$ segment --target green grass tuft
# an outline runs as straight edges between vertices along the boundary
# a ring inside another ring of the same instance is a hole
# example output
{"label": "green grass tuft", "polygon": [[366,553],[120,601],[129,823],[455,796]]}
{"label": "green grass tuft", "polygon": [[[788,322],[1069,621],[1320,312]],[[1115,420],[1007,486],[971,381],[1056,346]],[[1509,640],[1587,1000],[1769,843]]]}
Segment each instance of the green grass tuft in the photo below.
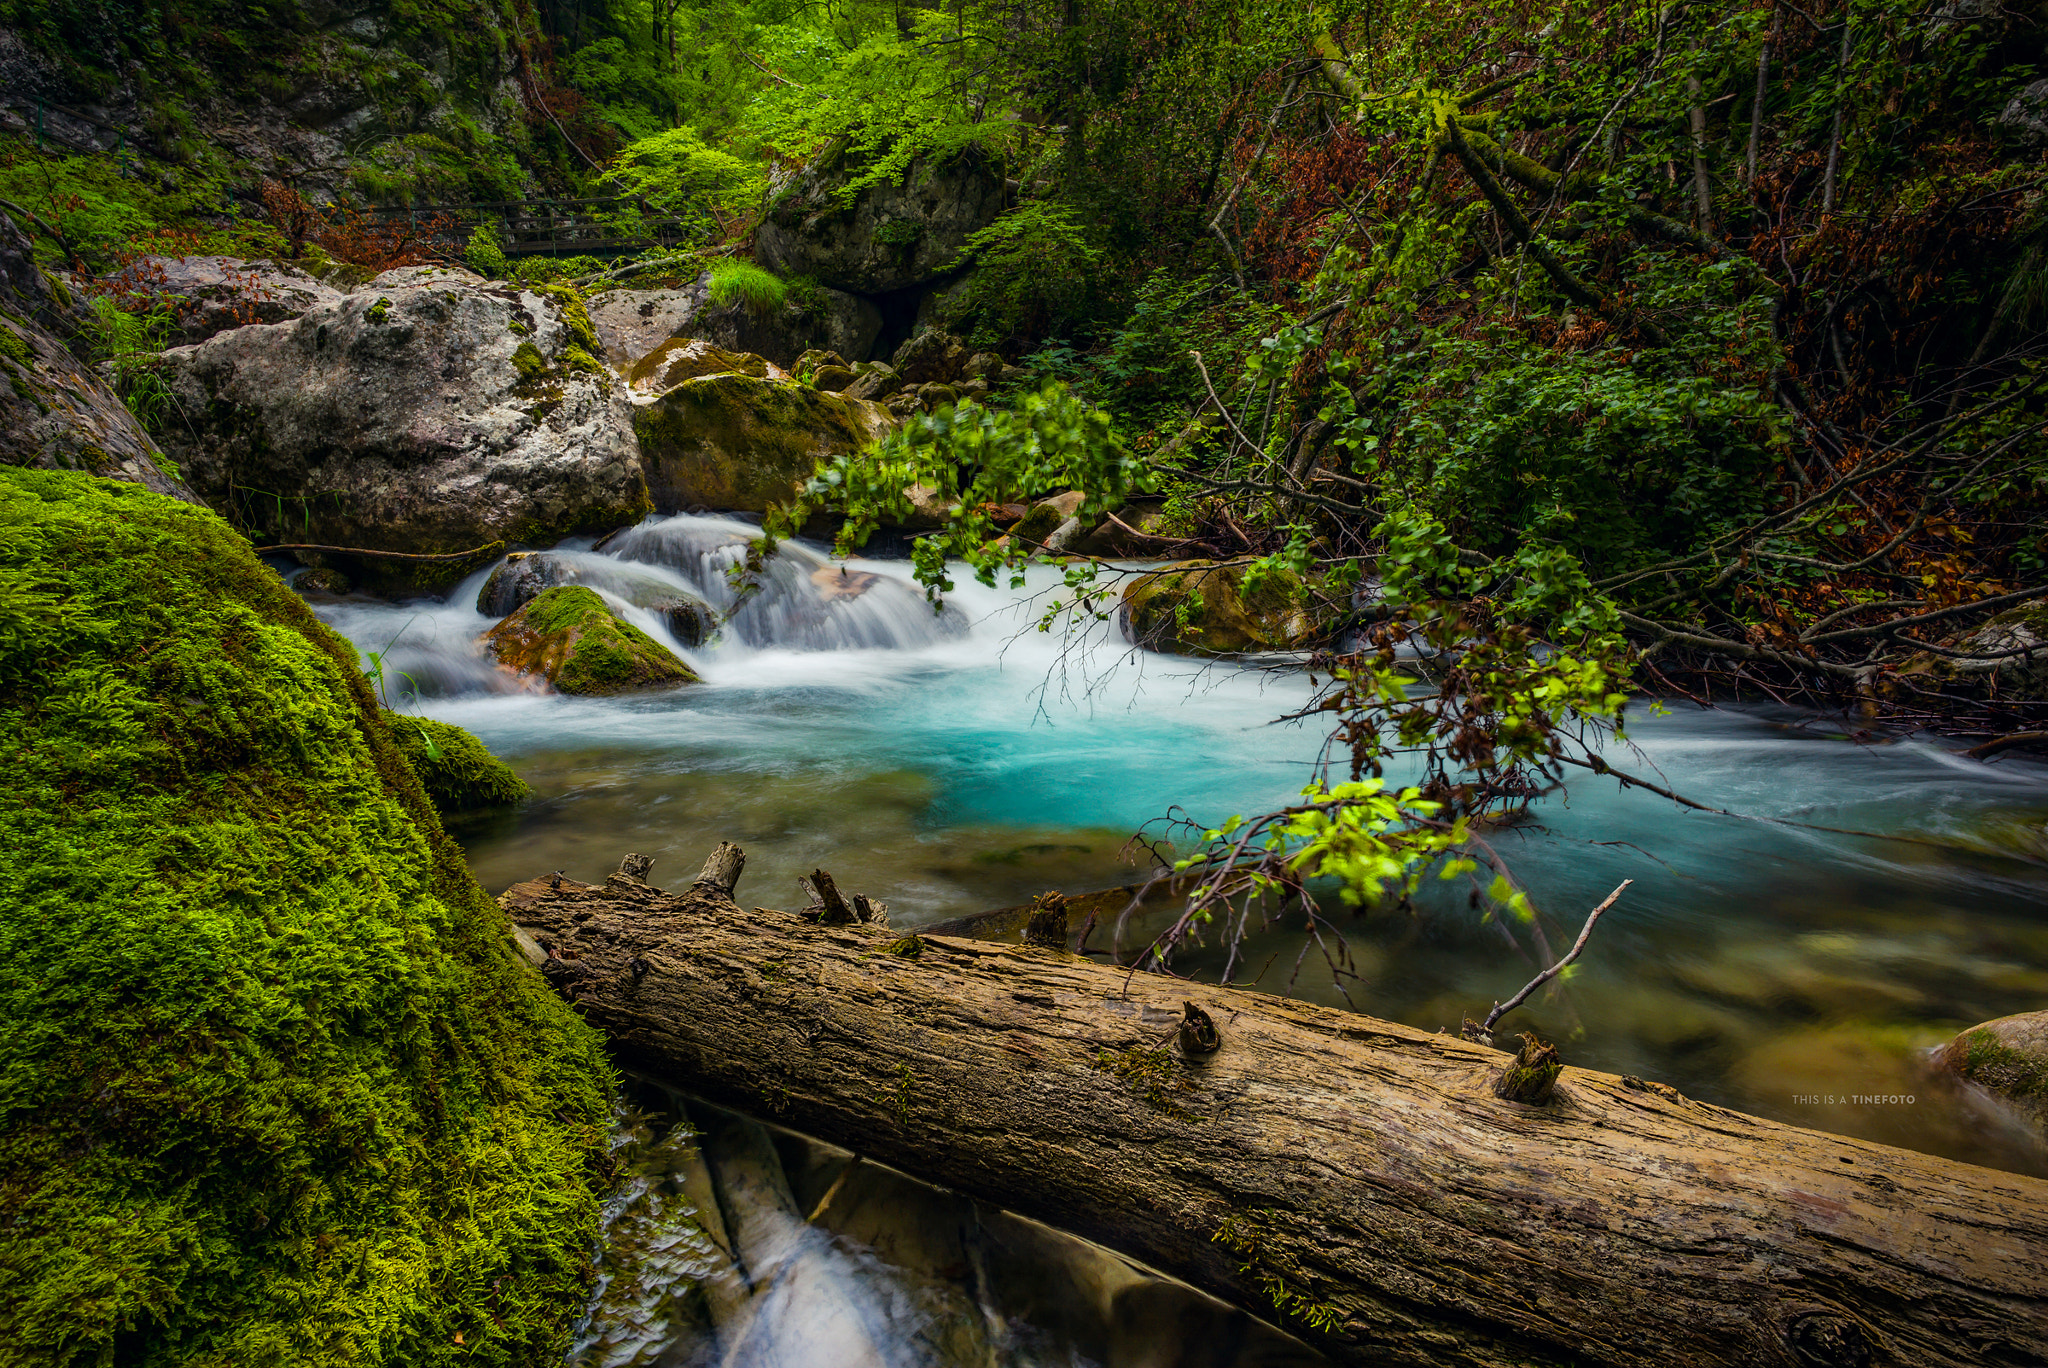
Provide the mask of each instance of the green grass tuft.
{"label": "green grass tuft", "polygon": [[367,1365],[537,1364],[557,1359],[584,1294],[613,1082],[598,1040],[509,949],[507,920],[469,875],[378,710],[349,646],[319,623],[215,514],[123,484],[65,473],[0,468],[0,733],[9,739],[0,808],[0,1106],[0,1364]]}
{"label": "green grass tuft", "polygon": [[710,272],[709,296],[714,305],[725,306],[739,301],[756,314],[767,315],[783,307],[789,289],[784,282],[766,270],[750,262],[727,259],[713,265]]}

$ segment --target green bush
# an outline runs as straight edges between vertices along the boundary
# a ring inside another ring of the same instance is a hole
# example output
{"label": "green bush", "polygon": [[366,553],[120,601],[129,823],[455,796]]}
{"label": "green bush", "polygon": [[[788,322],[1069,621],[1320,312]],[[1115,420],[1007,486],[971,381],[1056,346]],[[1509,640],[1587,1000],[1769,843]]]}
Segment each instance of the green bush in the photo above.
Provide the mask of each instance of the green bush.
{"label": "green bush", "polygon": [[1091,243],[1071,208],[1041,201],[1023,204],[968,239],[965,255],[975,266],[950,308],[951,317],[967,327],[975,345],[1008,348],[1069,330],[1086,314],[1103,253]]}
{"label": "green bush", "polygon": [[460,727],[430,718],[386,710],[382,713],[393,738],[438,810],[445,814],[516,803],[530,795],[531,789],[507,764],[491,753],[477,737]]}
{"label": "green bush", "polygon": [[506,280],[512,275],[512,265],[502,249],[493,224],[479,224],[470,236],[464,252],[464,260],[471,270],[489,280]]}
{"label": "green bush", "polygon": [[598,1040],[511,949],[507,919],[467,872],[379,712],[354,657],[213,513],[130,486],[73,474],[0,468],[0,731],[10,739],[0,798],[0,952],[12,969],[0,982],[0,1355],[4,1364],[367,1365],[539,1364],[558,1357],[584,1294],[613,1082]]}
{"label": "green bush", "polygon": [[712,303],[722,306],[740,302],[757,315],[771,314],[783,306],[789,289],[785,283],[768,271],[749,262],[726,258],[715,264],[710,271],[709,294]]}

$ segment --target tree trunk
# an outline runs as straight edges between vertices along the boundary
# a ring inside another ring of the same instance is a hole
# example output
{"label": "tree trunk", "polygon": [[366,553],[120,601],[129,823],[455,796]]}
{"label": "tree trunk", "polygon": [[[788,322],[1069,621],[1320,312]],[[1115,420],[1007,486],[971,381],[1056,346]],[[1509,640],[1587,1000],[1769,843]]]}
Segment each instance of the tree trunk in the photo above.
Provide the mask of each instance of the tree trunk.
{"label": "tree trunk", "polygon": [[508,889],[500,902],[545,947],[547,975],[610,1040],[625,1065],[1115,1248],[1296,1331],[1340,1363],[1439,1365],[1986,1365],[2048,1362],[2048,1183],[1779,1124],[1692,1101],[1664,1086],[1565,1066],[1543,1106],[1499,1100],[1493,1089],[1511,1058],[1489,1048],[1311,1004],[1118,970],[1053,949],[895,934],[870,925],[824,927],[790,912],[740,908],[710,879],[672,897],[632,877],[599,887],[543,878]]}

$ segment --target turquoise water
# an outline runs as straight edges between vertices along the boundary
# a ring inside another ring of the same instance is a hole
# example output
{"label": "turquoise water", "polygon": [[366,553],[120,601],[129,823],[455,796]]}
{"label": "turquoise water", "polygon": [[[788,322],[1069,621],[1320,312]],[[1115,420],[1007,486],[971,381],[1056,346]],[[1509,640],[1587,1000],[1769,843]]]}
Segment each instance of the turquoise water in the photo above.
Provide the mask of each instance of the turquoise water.
{"label": "turquoise water", "polygon": [[[1019,903],[1048,887],[1074,894],[1142,879],[1149,855],[1130,838],[1177,809],[1204,823],[1286,802],[1311,776],[1324,739],[1314,728],[1271,722],[1308,697],[1298,670],[1194,662],[1132,651],[1108,624],[1046,635],[1031,629],[1057,579],[1047,571],[1021,592],[963,584],[943,617],[926,608],[900,563],[855,564],[879,579],[853,598],[832,596],[833,564],[797,546],[723,641],[685,651],[706,682],[636,699],[575,699],[531,692],[482,661],[472,643],[491,623],[472,608],[480,575],[439,606],[319,602],[321,616],[423,686],[405,705],[474,730],[537,789],[528,805],[456,827],[480,880],[492,891],[551,870],[598,880],[629,850],[656,856],[654,882],[687,878],[719,839],[747,849],[743,903],[800,906],[797,877],[823,866],[843,888],[886,900],[901,927]],[[1433,1030],[1483,1015],[1574,937],[1584,912],[1624,878],[1636,880],[1602,924],[1575,980],[1503,1021],[1557,1041],[1567,1062],[1666,1081],[1697,1097],[1764,1115],[2015,1170],[2048,1174],[2039,1142],[1927,1074],[1924,1051],[1975,1021],[2048,1005],[2048,769],[2024,760],[1981,765],[1924,739],[1874,744],[1794,713],[1681,706],[1637,719],[1608,759],[1706,803],[1758,816],[1918,838],[1917,844],[1704,815],[1585,774],[1527,825],[1486,835],[1542,908],[1542,938],[1487,918],[1462,886],[1433,885],[1413,908],[1332,914],[1359,975],[1346,989],[1358,1009]],[[604,575],[650,576],[724,605],[723,567],[749,529],[716,519],[675,518],[652,526],[627,564],[602,555],[578,561],[648,631],[665,636],[662,620],[629,606],[633,586]],[[1255,935],[1246,962],[1262,988],[1342,1002],[1336,979],[1303,945],[1298,919]],[[1909,1094],[1914,1102],[1852,1107],[1801,1098]],[[1181,967],[1221,972],[1214,946],[1190,953]],[[1157,909],[1125,928],[1127,945],[1158,928]]]}

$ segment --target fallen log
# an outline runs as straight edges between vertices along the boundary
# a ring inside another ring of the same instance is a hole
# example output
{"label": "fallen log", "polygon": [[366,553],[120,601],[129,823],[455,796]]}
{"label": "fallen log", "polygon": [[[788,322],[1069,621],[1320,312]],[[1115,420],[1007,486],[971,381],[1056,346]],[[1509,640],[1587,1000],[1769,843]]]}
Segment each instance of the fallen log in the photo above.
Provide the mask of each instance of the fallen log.
{"label": "fallen log", "polygon": [[[544,968],[629,1067],[1107,1245],[1298,1332],[1339,1363],[1438,1365],[1778,1365],[1800,1368],[2048,1363],[2048,1182],[1772,1122],[1687,1099],[1666,1086],[1566,1066],[1540,1107],[1494,1096],[1510,1056],[1483,1046],[1320,1006],[1101,966],[1057,949],[910,935],[735,904],[738,850],[723,846],[691,889],[673,896],[625,873],[596,886],[545,877],[510,888],[500,902],[548,955]],[[1189,1003],[1214,1026],[1189,1044]]]}

